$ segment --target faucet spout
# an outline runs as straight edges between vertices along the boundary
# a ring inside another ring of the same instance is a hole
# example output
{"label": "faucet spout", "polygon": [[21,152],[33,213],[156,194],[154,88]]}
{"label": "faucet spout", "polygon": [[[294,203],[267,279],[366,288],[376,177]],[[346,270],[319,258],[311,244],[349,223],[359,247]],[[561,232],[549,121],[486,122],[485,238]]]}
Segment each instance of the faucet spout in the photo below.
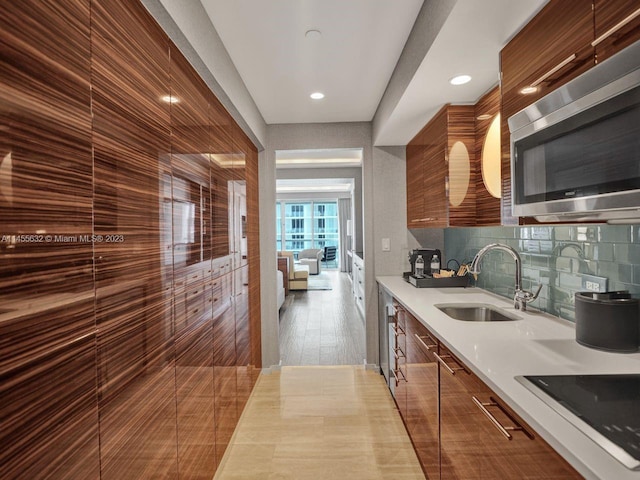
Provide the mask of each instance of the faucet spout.
{"label": "faucet spout", "polygon": [[526,305],[536,299],[541,289],[541,284],[538,288],[535,294],[522,289],[522,263],[521,258],[518,252],[510,246],[498,243],[493,243],[484,247],[477,253],[472,262],[469,271],[470,273],[475,275],[480,274],[480,264],[485,255],[489,252],[494,250],[498,250],[506,252],[514,259],[515,265],[515,283],[514,306],[515,308],[523,311],[526,310]]}

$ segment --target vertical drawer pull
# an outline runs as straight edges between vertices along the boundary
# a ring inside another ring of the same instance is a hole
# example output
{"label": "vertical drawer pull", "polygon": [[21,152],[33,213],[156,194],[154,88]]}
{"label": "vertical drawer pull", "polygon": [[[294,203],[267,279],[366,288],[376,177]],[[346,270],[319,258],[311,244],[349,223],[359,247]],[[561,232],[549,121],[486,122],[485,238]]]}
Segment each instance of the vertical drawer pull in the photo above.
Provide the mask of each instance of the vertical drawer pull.
{"label": "vertical drawer pull", "polygon": [[639,8],[615,25],[594,40],[591,44],[594,47],[622,28],[629,23],[638,16],[640,15],[640,8]]}
{"label": "vertical drawer pull", "polygon": [[396,338],[397,336],[406,335],[406,333],[399,325],[395,325],[392,327],[395,333]]}
{"label": "vertical drawer pull", "polygon": [[[400,381],[408,382],[405,375],[400,368],[399,368],[391,370],[394,377],[396,387],[399,386]],[[399,375],[401,376],[399,378],[398,374]]]}
{"label": "vertical drawer pull", "polygon": [[[472,396],[473,401],[483,413],[500,432],[503,436],[509,440],[513,439],[512,435],[508,432],[517,431],[521,431],[527,435],[531,440],[535,437],[527,431],[507,412],[501,406],[492,396],[489,402],[481,402],[476,396]],[[516,426],[503,426],[487,408],[488,407],[498,407]]]}
{"label": "vertical drawer pull", "polygon": [[[421,336],[420,336],[416,333],[414,333],[415,336],[419,343],[422,344],[427,351],[431,351],[432,348],[436,348],[438,344],[435,344],[435,342],[429,335]],[[434,342],[431,344],[426,344],[423,339],[429,339],[430,342]]]}
{"label": "vertical drawer pull", "polygon": [[432,352],[432,353],[440,365],[444,367],[451,375],[455,375],[457,371],[466,371],[466,369],[465,368],[460,366],[452,368],[444,361],[444,358],[452,358],[452,356],[450,355],[443,355],[441,356],[434,352]]}

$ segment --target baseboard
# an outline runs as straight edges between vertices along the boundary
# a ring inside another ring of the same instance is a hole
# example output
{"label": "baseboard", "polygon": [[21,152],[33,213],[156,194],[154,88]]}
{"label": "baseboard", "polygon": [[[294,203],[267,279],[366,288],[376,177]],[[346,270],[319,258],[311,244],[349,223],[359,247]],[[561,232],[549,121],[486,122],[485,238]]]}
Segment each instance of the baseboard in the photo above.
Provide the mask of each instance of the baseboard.
{"label": "baseboard", "polygon": [[269,375],[276,372],[280,372],[282,367],[281,362],[277,365],[273,365],[269,367],[263,368],[262,367],[261,374],[265,375]]}

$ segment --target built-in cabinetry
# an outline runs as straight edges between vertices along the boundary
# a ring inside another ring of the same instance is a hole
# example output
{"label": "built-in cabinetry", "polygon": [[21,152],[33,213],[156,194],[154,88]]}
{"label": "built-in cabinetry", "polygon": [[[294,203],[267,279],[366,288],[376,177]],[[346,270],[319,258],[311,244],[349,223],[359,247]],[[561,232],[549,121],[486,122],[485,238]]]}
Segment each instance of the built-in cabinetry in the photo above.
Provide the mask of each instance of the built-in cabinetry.
{"label": "built-in cabinetry", "polygon": [[551,478],[578,479],[582,477],[523,421],[485,384],[461,362],[416,318],[398,301],[394,299],[395,316],[389,324],[390,338],[391,389],[421,465],[427,478],[454,479],[479,479],[518,478],[547,479]]}
{"label": "built-in cabinetry", "polygon": [[0,6],[0,28],[4,44],[0,94],[2,141],[0,145],[0,353],[0,417],[4,418],[0,436],[0,471],[3,479],[24,478],[212,478],[255,381],[260,365],[258,218],[257,150],[140,2],[108,0],[61,0],[54,2],[3,2]]}
{"label": "built-in cabinetry", "polygon": [[475,175],[476,179],[475,186],[475,226],[481,226],[501,225],[501,180],[500,95],[500,90],[497,85],[480,98],[475,106]]}
{"label": "built-in cabinetry", "polygon": [[474,106],[445,105],[432,119],[408,144],[406,152],[407,206],[407,228],[462,226],[475,225],[475,135]]}
{"label": "built-in cabinetry", "polygon": [[500,54],[501,81],[502,153],[502,224],[518,223],[519,219],[511,217],[510,146],[509,141],[508,118],[532,103],[640,38],[640,6],[634,0],[580,0],[569,2],[558,0],[551,0],[503,49]]}
{"label": "built-in cabinetry", "polygon": [[365,275],[364,264],[364,260],[355,252],[352,253],[352,291],[356,305],[362,316],[364,317],[365,313],[364,304],[364,299],[365,295],[364,290]]}

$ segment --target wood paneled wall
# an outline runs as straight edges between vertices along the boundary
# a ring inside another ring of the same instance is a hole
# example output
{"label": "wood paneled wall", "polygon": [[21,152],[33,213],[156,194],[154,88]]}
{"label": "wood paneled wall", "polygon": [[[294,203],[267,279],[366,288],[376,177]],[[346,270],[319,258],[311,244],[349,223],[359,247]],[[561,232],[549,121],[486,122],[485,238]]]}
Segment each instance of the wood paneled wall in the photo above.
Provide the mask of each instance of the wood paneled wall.
{"label": "wood paneled wall", "polygon": [[260,336],[257,150],[141,4],[114,0],[25,1],[0,3],[0,30],[3,40],[0,98],[0,418],[0,475],[3,479],[68,478],[136,479],[147,478],[212,478],[261,368]]}

